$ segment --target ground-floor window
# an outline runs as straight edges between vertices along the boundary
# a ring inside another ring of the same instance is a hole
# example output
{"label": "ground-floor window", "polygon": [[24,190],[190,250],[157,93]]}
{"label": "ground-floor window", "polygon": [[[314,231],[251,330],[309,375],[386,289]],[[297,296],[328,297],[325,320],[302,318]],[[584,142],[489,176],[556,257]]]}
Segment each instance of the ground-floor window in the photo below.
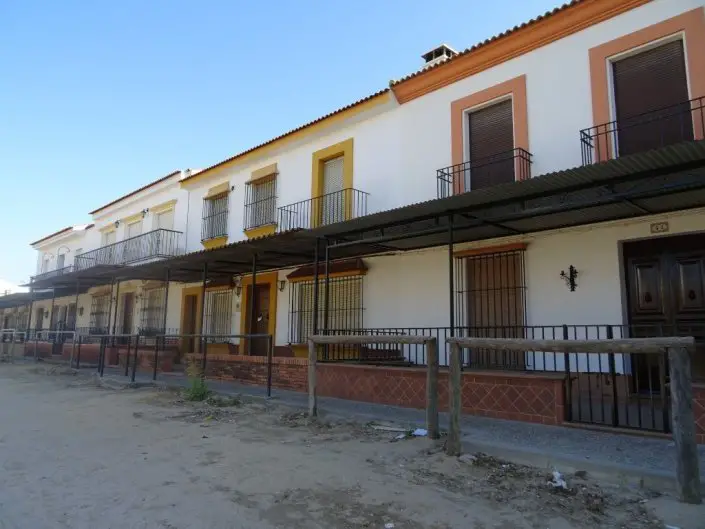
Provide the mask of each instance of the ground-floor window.
{"label": "ground-floor window", "polygon": [[[319,281],[319,293],[317,317],[317,326],[319,330],[326,329],[335,331],[361,329],[363,325],[363,276],[349,276],[329,279],[328,312],[325,311],[325,282],[322,277]],[[292,284],[289,315],[289,343],[304,343],[313,332],[314,328],[314,280],[296,282]]]}
{"label": "ground-floor window", "polygon": [[[523,248],[487,253],[469,254],[458,259],[457,274],[457,294],[456,305],[458,313],[457,325],[464,327],[463,332],[468,336],[506,338],[519,338],[524,337],[526,317],[526,288],[524,258],[525,252]],[[478,350],[469,352],[469,363],[482,367],[519,367],[525,363],[524,354],[519,352],[511,352]]]}
{"label": "ground-floor window", "polygon": [[92,296],[90,316],[90,334],[107,334],[109,330],[110,294]]}
{"label": "ground-floor window", "polygon": [[208,335],[216,335],[225,336],[231,334],[232,304],[232,290],[216,290],[212,291],[206,291],[205,300],[205,309],[203,329],[203,334]]}
{"label": "ground-floor window", "polygon": [[164,333],[164,319],[166,308],[165,304],[166,300],[166,287],[161,287],[147,290],[142,293],[141,313],[139,334],[148,336],[152,335]]}

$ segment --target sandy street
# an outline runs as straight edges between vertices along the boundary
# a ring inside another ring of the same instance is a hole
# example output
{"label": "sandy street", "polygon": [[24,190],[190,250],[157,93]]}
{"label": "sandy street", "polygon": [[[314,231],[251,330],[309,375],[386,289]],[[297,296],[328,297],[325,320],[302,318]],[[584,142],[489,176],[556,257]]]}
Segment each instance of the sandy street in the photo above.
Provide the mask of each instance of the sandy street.
{"label": "sandy street", "polygon": [[275,404],[251,400],[232,406],[186,404],[175,392],[149,389],[108,390],[98,387],[88,378],[75,376],[60,368],[0,364],[0,528],[54,529],[153,528],[178,529],[291,529],[372,528],[376,529],[517,528],[555,529],[612,527],[641,528],[664,527],[657,514],[678,508],[673,499],[650,490],[629,491],[567,475],[569,492],[556,492],[547,485],[548,471],[518,466],[480,455],[473,460],[448,459],[440,451],[440,444],[418,437],[389,442],[396,434],[361,425],[321,421],[311,425],[301,413]]}

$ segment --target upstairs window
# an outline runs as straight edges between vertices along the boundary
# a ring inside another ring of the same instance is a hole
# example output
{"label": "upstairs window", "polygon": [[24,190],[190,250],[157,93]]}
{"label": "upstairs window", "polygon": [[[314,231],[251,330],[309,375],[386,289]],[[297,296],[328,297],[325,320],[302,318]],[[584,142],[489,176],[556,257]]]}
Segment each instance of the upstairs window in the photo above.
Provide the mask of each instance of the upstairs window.
{"label": "upstairs window", "polygon": [[227,236],[228,232],[227,228],[228,220],[228,210],[229,192],[223,192],[203,199],[202,241]]}
{"label": "upstairs window", "polygon": [[247,183],[245,201],[245,217],[244,222],[245,230],[253,229],[259,227],[276,223],[276,173],[272,175],[253,181]]}
{"label": "upstairs window", "polygon": [[622,59],[612,62],[612,76],[614,92],[614,107],[617,124],[617,148],[619,155],[632,154],[682,141],[693,141],[692,113],[689,98],[684,49],[682,40],[676,40]]}
{"label": "upstairs window", "polygon": [[475,190],[509,182],[515,181],[515,161],[512,99],[507,99],[501,102],[468,113],[467,124],[467,158],[469,163],[466,167],[465,182],[465,190]]}

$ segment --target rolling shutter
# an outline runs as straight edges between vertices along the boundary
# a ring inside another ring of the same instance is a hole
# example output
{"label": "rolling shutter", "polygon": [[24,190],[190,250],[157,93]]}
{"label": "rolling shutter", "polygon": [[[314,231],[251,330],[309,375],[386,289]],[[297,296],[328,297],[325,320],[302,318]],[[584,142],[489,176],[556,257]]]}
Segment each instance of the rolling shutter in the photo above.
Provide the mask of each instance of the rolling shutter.
{"label": "rolling shutter", "polygon": [[474,190],[502,183],[515,181],[513,151],[514,147],[513,128],[512,101],[507,100],[468,114],[469,124],[468,128],[469,134],[470,174],[466,176],[466,189]]}
{"label": "rolling shutter", "polygon": [[618,133],[618,146],[620,155],[630,154],[664,146],[681,141],[690,141],[694,138],[690,110],[683,44],[681,40],[677,40],[612,63],[615,107]]}

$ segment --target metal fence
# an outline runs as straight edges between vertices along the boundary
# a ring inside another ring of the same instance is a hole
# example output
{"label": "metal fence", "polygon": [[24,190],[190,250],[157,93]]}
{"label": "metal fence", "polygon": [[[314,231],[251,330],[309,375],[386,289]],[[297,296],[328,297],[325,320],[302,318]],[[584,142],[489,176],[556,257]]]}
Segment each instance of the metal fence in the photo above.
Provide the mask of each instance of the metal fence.
{"label": "metal fence", "polygon": [[284,231],[296,229],[310,229],[360,217],[367,215],[367,209],[368,193],[352,188],[344,189],[278,208],[278,227],[280,231]]}
{"label": "metal fence", "polygon": [[533,155],[522,148],[516,148],[508,151],[454,165],[437,170],[437,198],[445,198],[460,193],[509,182],[531,178],[531,167]]}
{"label": "metal fence", "polygon": [[229,196],[228,192],[212,197],[204,198],[203,203],[202,232],[201,237],[203,241],[228,235]]}
{"label": "metal fence", "polygon": [[705,138],[705,97],[699,97],[694,99],[627,118],[617,121],[612,121],[581,130],[580,137],[583,166],[657,148],[680,142]]}
{"label": "metal fence", "polygon": [[79,271],[101,265],[120,265],[131,264],[152,259],[174,257],[183,252],[183,247],[181,243],[182,233],[177,231],[162,229],[158,229],[83,253],[76,256],[74,268]]}

